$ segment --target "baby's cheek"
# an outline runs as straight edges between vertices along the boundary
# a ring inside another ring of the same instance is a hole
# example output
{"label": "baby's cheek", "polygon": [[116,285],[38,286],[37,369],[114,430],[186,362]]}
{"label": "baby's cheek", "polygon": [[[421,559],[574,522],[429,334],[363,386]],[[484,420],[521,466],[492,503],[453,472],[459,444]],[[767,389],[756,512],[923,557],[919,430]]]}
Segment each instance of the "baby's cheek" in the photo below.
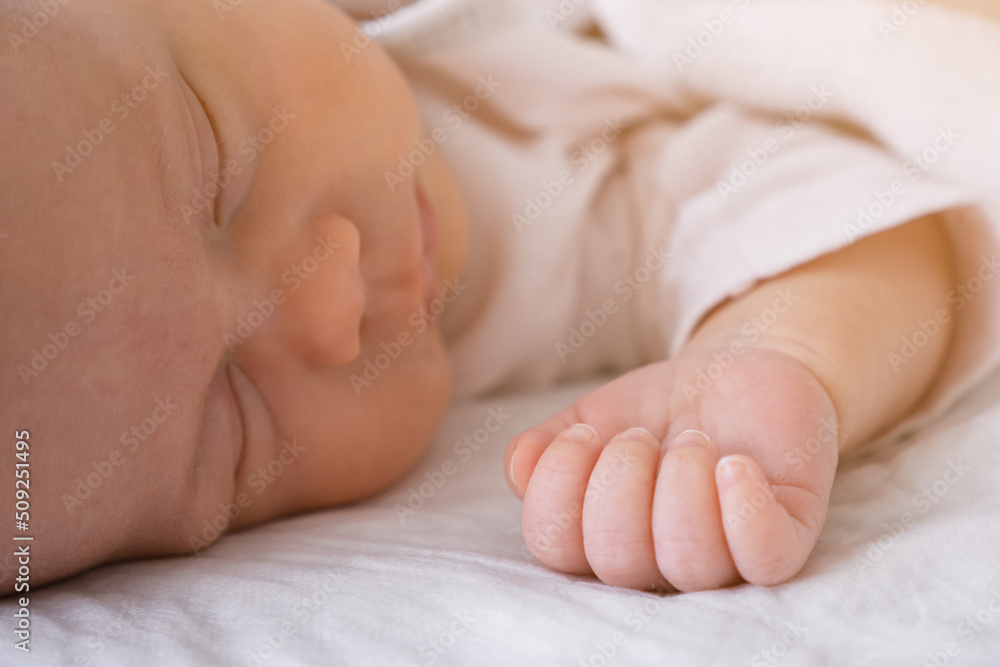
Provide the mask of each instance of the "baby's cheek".
{"label": "baby's cheek", "polygon": [[321,471],[311,459],[316,458],[304,440],[296,438],[286,438],[261,462],[248,467],[242,471],[233,499],[220,503],[212,518],[211,525],[215,530],[223,529],[228,519],[230,528],[239,528],[300,511],[299,507],[308,508],[322,506],[322,500],[315,498],[318,486],[308,483],[307,475],[315,475]]}

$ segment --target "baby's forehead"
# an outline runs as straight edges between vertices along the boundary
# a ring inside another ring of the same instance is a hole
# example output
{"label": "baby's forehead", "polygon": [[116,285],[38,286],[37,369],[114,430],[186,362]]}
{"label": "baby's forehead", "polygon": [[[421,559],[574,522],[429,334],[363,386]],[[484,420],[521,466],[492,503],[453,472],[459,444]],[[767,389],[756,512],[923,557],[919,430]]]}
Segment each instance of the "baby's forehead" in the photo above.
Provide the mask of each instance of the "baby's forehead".
{"label": "baby's forehead", "polygon": [[[147,67],[167,62],[171,57],[164,38],[153,21],[141,21],[135,11],[126,11],[116,4],[101,1],[57,3],[58,13],[50,18],[36,3],[20,0],[0,10],[0,28],[7,36],[10,48],[0,50],[0,66],[4,74],[4,88],[13,92],[5,105],[10,112],[27,105],[32,113],[21,117],[27,121],[43,117],[42,110],[48,109],[48,116],[70,117],[79,116],[79,124],[84,125],[87,114],[95,111],[94,106],[107,108],[117,98],[130,92],[147,74]],[[44,109],[37,104],[38,99],[51,103]],[[40,21],[38,16],[45,16],[48,20]]]}
{"label": "baby's forehead", "polygon": [[[47,396],[56,397],[60,387],[73,388],[95,354],[135,350],[124,333],[138,328],[124,319],[128,303],[136,315],[155,311],[137,300],[141,293],[153,300],[157,281],[165,278],[158,258],[165,253],[184,254],[176,233],[168,234],[177,206],[164,188],[180,189],[176,158],[184,146],[170,120],[177,116],[176,76],[172,74],[166,48],[154,39],[141,39],[151,31],[100,1],[59,4],[60,11],[15,50],[0,48],[0,77],[4,88],[0,108],[0,248],[0,309],[10,324],[0,328],[0,348],[11,371],[1,380],[0,394],[30,398],[30,386],[41,371],[40,385],[52,385]],[[33,2],[5,3],[0,18],[0,30],[20,31],[39,6]]]}
{"label": "baby's forehead", "polygon": [[[0,155],[0,174],[6,191],[22,195],[7,202],[10,216],[42,204],[46,210],[73,196],[86,200],[103,196],[128,197],[122,186],[105,177],[95,188],[93,173],[103,158],[113,157],[134,172],[150,165],[155,171],[143,191],[156,194],[161,205],[171,208],[171,195],[179,197],[181,184],[177,183],[178,164],[163,152],[173,146],[184,129],[178,122],[180,80],[165,34],[159,34],[155,22],[138,20],[133,14],[99,1],[61,5],[60,13],[20,46],[18,52],[0,50],[0,77],[4,82],[6,102],[0,105],[0,131],[7,159]],[[13,22],[10,29],[18,31],[24,22]]]}

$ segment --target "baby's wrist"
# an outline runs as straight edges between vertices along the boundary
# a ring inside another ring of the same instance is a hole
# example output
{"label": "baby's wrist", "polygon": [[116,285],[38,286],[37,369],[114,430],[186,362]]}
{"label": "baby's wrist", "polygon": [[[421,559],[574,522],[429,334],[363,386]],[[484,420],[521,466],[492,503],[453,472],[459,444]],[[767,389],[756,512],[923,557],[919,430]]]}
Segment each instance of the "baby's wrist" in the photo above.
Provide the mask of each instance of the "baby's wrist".
{"label": "baby's wrist", "polygon": [[765,280],[710,312],[693,336],[690,345],[774,352],[803,365],[823,387],[833,403],[840,422],[840,443],[841,452],[884,432],[913,411],[933,385],[947,359],[953,325],[944,326],[922,351],[903,366],[892,363],[892,354],[927,314],[936,312],[946,300],[949,287],[955,283],[946,234],[936,217],[914,221],[865,239],[778,276]]}
{"label": "baby's wrist", "polygon": [[845,426],[850,420],[852,394],[842,380],[843,375],[836,371],[839,364],[833,361],[834,357],[819,350],[811,342],[803,340],[792,331],[774,331],[749,333],[744,327],[711,331],[695,336],[685,345],[680,354],[713,359],[709,367],[704,369],[709,378],[725,373],[728,368],[741,360],[768,358],[781,367],[793,367],[816,383],[830,400],[837,416],[838,449],[842,451],[853,444],[855,434]]}

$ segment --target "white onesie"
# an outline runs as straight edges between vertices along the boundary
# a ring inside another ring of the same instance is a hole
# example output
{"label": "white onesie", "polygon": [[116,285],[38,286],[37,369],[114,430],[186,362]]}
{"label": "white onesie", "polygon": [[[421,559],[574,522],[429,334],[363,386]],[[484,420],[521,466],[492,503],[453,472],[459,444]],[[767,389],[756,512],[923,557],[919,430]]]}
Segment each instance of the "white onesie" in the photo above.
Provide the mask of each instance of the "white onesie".
{"label": "white onesie", "polygon": [[[643,2],[597,3],[606,9],[594,12],[584,1],[425,0],[363,26],[397,58],[417,91],[427,135],[400,163],[393,177],[406,178],[409,166],[438,150],[452,167],[470,213],[470,256],[462,294],[441,318],[453,355],[458,396],[535,388],[604,371],[619,372],[670,356],[682,346],[694,326],[713,306],[759,281],[879,231],[934,212],[977,203],[971,189],[936,178],[932,164],[962,140],[962,133],[944,123],[927,137],[928,151],[912,155],[893,154],[856,126],[823,120],[852,93],[822,78],[791,82],[793,104],[771,112],[693,91],[684,74],[725,30],[741,2],[729,3],[730,14],[709,15],[703,31],[672,37],[679,47],[671,53],[643,54],[639,38],[628,48],[627,32]],[[945,376],[925,405],[924,416],[943,407],[997,350],[996,334],[963,332],[958,340],[968,356]],[[741,329],[748,342],[765,332],[799,297],[776,291],[773,306]],[[886,364],[903,364],[934,331],[934,312],[914,325],[914,336],[886,354]],[[1000,269],[992,253],[984,253],[978,270],[985,283]],[[957,225],[971,228],[972,211],[949,213]],[[958,308],[958,295],[943,308],[950,318]],[[979,299],[981,307],[1000,308],[1000,299]]]}

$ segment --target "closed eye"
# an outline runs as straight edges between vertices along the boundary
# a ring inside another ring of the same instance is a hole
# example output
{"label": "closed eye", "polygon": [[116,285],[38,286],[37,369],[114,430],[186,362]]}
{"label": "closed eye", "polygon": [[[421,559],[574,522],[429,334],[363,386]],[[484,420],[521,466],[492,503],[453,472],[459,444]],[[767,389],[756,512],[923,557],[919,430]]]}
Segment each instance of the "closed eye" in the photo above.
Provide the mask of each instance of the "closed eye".
{"label": "closed eye", "polygon": [[[222,222],[221,207],[223,189],[220,179],[221,170],[229,163],[225,144],[221,139],[218,122],[204,98],[188,80],[182,75],[183,80],[198,103],[199,109],[193,110],[196,116],[202,114],[209,127],[213,145],[205,147],[209,150],[202,150],[203,184],[195,194],[196,198],[200,196],[212,202],[213,219],[217,227]],[[209,155],[214,159],[214,165],[209,162],[206,166],[206,159]],[[198,132],[199,140],[203,132]],[[196,126],[200,124],[196,121]]]}

